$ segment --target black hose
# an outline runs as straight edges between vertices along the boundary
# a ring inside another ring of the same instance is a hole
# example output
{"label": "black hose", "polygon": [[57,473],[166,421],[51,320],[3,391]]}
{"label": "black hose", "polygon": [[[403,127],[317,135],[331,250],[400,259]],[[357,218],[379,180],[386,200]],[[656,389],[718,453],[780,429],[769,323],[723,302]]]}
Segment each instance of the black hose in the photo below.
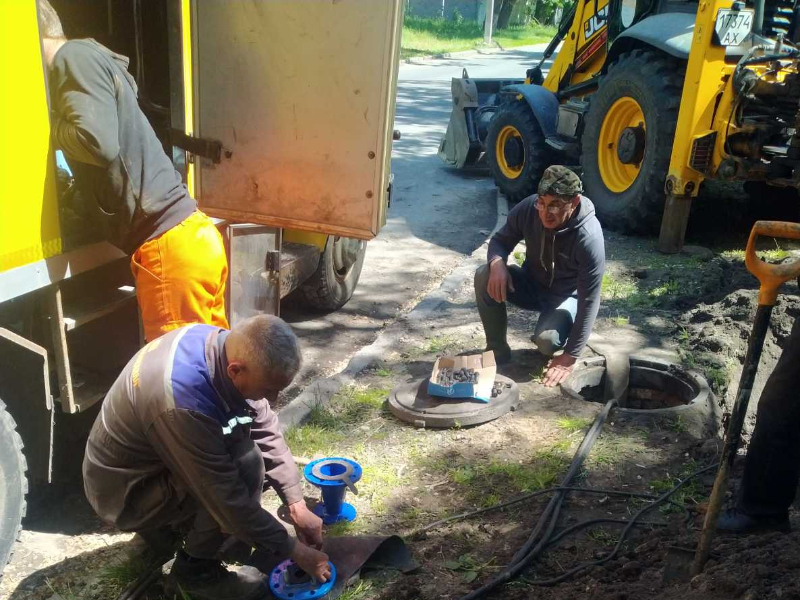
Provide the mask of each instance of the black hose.
{"label": "black hose", "polygon": [[641,509],[631,518],[626,526],[621,533],[618,541],[611,553],[600,559],[586,563],[580,564],[561,575],[550,579],[542,580],[528,580],[528,584],[544,586],[554,585],[566,580],[578,573],[588,568],[601,565],[613,559],[618,553],[632,527],[636,525],[639,518],[645,513],[658,506],[676,492],[689,481],[695,477],[701,474],[717,467],[717,463],[705,467],[691,474],[682,480],[675,486],[660,496],[657,500]]}
{"label": "black hose", "polygon": [[[563,501],[568,492],[559,490],[555,492],[525,544],[516,552],[509,566],[484,585],[461,598],[461,600],[474,600],[486,594],[498,586],[510,580],[528,565],[545,547],[553,532],[557,523]],[[604,406],[602,410],[596,417],[577,450],[566,474],[561,483],[561,487],[569,487],[570,482],[577,473],[595,442],[609,413],[617,405],[617,400],[612,398]],[[545,535],[539,539],[540,532],[546,527]]]}
{"label": "black hose", "polygon": [[[464,596],[459,600],[476,600],[515,577],[548,548],[576,530],[587,527],[598,522],[622,522],[626,524],[613,550],[606,556],[598,560],[578,565],[560,576],[549,579],[528,582],[535,585],[555,585],[586,569],[603,564],[616,556],[630,531],[634,526],[644,524],[638,520],[642,515],[656,507],[667,502],[676,504],[669,498],[689,481],[695,477],[714,468],[717,465],[709,465],[687,476],[671,489],[657,497],[652,502],[635,513],[630,520],[606,519],[598,519],[582,522],[568,528],[553,536],[563,502],[569,491],[594,492],[601,493],[600,491],[583,488],[571,488],[569,484],[578,471],[595,443],[610,412],[617,404],[617,399],[613,398],[606,402],[603,409],[597,416],[587,432],[575,454],[568,470],[559,487],[533,493],[501,504],[456,516],[431,524],[421,531],[432,528],[446,522],[510,505],[530,497],[550,492],[555,492],[525,543],[514,555],[509,565],[501,572],[481,587]],[[621,493],[633,497],[639,495],[634,493]],[[544,535],[539,536],[544,529]]]}
{"label": "black hose", "polygon": [[[654,494],[638,492],[630,492],[598,488],[572,487],[563,487],[557,486],[536,491],[490,506],[451,516],[434,522],[412,532],[408,535],[411,539],[422,533],[454,521],[461,520],[496,510],[502,509],[535,497],[559,491],[567,491],[583,493],[655,500],[659,497]],[[685,505],[668,499],[667,502],[685,511]]]}

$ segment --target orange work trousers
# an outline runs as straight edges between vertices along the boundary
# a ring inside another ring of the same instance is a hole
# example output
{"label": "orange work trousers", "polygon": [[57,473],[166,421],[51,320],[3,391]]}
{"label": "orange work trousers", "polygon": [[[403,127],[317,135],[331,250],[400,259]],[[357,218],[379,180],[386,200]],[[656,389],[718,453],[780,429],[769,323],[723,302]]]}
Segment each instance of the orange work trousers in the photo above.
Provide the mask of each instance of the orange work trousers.
{"label": "orange work trousers", "polygon": [[211,219],[201,211],[196,211],[182,222],[158,237],[144,243],[131,257],[131,269],[135,279],[137,297],[143,322],[145,338],[148,342],[170,331],[192,323],[203,323],[228,328],[224,300],[228,266],[222,237]]}

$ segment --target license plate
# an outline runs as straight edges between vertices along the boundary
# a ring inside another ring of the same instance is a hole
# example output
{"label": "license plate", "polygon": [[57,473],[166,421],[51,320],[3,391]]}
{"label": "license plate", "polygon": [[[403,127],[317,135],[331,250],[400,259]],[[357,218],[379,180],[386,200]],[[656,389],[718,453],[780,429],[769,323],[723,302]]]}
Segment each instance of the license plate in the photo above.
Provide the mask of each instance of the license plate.
{"label": "license plate", "polygon": [[717,14],[715,25],[715,32],[720,45],[725,46],[737,46],[744,42],[751,31],[754,18],[754,10],[742,10],[720,9]]}

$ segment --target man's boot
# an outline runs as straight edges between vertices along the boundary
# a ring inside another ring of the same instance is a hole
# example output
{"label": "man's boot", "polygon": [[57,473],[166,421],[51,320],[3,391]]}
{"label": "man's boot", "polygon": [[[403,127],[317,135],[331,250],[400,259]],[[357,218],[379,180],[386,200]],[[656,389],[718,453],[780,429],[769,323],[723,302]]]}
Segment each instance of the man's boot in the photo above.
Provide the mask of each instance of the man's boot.
{"label": "man's boot", "polygon": [[507,310],[505,304],[498,303],[491,299],[486,291],[489,273],[488,266],[484,265],[476,271],[474,282],[477,307],[484,329],[487,344],[486,349],[494,352],[496,364],[500,365],[511,361],[511,350],[507,342]]}
{"label": "man's boot", "polygon": [[501,365],[510,362],[511,358],[511,349],[507,342],[507,314],[505,305],[498,305],[492,306],[478,303],[479,313],[484,329],[487,344],[486,351],[492,350],[494,353],[496,364]]}
{"label": "man's boot", "polygon": [[170,597],[174,596],[178,598],[185,597],[181,592],[194,600],[259,600],[271,597],[268,585],[268,577],[251,567],[243,567],[236,571],[229,571],[219,560],[193,558],[180,549],[166,581],[166,591]]}
{"label": "man's boot", "polygon": [[788,515],[778,516],[755,517],[747,514],[736,508],[724,510],[719,517],[717,523],[717,530],[725,532],[740,534],[759,533],[774,531],[787,532],[790,530]]}

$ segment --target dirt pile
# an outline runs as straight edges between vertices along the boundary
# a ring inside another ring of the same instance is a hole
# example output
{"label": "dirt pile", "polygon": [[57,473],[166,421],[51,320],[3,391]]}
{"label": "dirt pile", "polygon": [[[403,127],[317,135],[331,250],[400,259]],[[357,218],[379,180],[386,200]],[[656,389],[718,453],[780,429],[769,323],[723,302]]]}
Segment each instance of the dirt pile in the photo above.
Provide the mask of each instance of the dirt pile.
{"label": "dirt pile", "polygon": [[[698,369],[704,373],[718,397],[721,406],[728,411],[732,406],[741,369],[747,350],[748,340],[758,304],[758,283],[741,262],[732,262],[721,258],[714,260],[722,274],[722,281],[717,291],[700,296],[699,303],[679,316],[677,336],[682,359],[688,367]],[[796,282],[789,282],[783,286],[778,302],[773,311],[749,410],[751,424],[761,390],[779,357],[791,331],[794,321],[800,314],[800,298]]]}

